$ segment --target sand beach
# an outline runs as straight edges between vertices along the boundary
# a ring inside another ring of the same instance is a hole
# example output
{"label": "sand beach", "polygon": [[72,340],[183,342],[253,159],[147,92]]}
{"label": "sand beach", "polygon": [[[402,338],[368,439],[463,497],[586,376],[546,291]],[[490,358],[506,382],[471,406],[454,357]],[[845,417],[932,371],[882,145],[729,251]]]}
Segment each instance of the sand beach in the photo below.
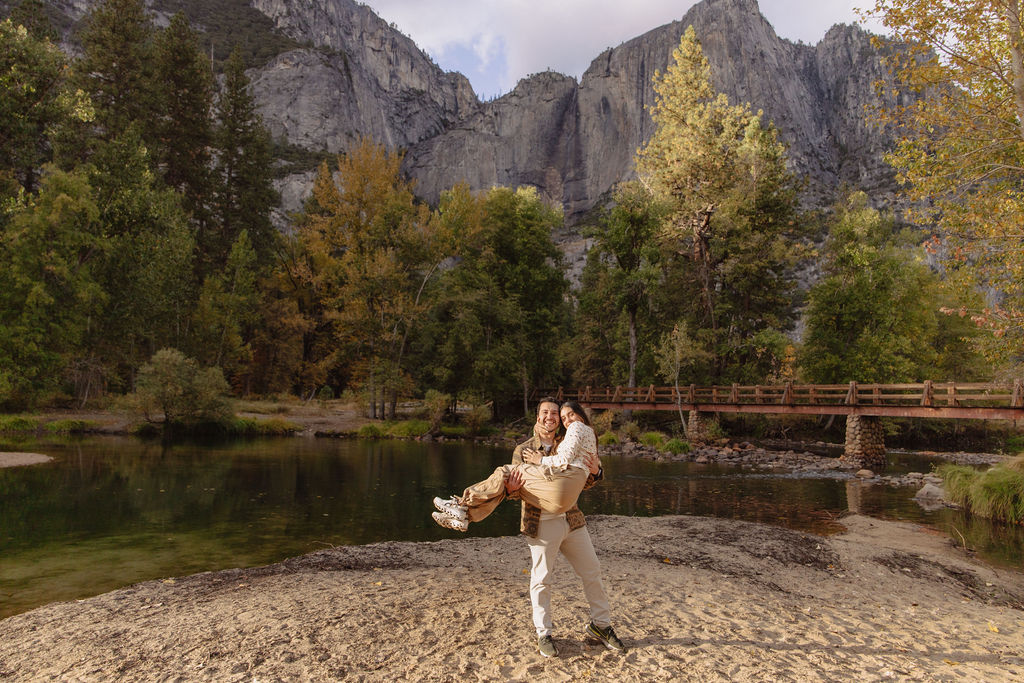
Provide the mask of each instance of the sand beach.
{"label": "sand beach", "polygon": [[384,543],[327,549],[264,567],[213,572],[142,583],[88,599],[47,605],[0,621],[0,679],[7,681],[68,680],[83,681],[472,681],[681,680],[704,681],[1024,681],[1024,572],[985,566],[942,535],[919,526],[850,515],[840,519],[846,532],[826,537],[747,522],[686,516],[650,518],[591,516],[589,522],[613,605],[616,629],[630,648],[624,655],[609,651],[582,636],[588,618],[579,583],[569,567],[560,560],[554,594],[555,638],[560,657],[545,660],[537,651],[530,621],[528,590],[529,551],[522,537],[465,538],[428,543]]}

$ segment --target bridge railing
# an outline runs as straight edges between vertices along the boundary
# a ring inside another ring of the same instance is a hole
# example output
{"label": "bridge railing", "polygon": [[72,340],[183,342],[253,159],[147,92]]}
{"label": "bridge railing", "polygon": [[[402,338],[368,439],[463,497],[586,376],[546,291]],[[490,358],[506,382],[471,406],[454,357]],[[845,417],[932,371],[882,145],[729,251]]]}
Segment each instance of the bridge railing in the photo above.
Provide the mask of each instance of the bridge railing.
{"label": "bridge railing", "polygon": [[547,389],[536,392],[537,396],[552,395],[561,400],[576,400],[582,403],[716,405],[810,405],[960,407],[1024,407],[1024,385],[1020,379],[1010,384],[940,382],[881,384],[863,384],[855,382],[831,385],[810,384],[686,386],[663,386],[631,387],[617,386]]}

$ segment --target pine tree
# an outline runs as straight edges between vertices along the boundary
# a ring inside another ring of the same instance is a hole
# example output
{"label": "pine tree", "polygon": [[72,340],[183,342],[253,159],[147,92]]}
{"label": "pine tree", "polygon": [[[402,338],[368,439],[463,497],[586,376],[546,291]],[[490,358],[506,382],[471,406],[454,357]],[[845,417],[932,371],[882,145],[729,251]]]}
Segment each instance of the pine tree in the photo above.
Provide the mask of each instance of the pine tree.
{"label": "pine tree", "polygon": [[649,143],[638,153],[637,168],[640,180],[668,205],[669,215],[661,234],[664,249],[674,257],[664,262],[666,285],[660,305],[669,327],[676,322],[685,323],[692,337],[700,341],[715,359],[702,379],[706,381],[760,381],[776,362],[773,351],[779,347],[782,332],[790,328],[795,320],[796,267],[808,250],[801,245],[795,180],[785,167],[785,154],[773,125],[763,126],[760,113],[753,113],[748,105],[731,105],[724,94],[716,93],[711,82],[711,72],[692,27],[687,28],[665,74],[655,73],[656,104],[651,113],[657,128]]}
{"label": "pine tree", "polygon": [[271,221],[271,211],[280,199],[272,185],[272,167],[270,136],[262,124],[249,89],[249,81],[245,74],[240,50],[235,49],[225,67],[224,84],[217,103],[217,126],[215,134],[217,194],[214,219],[202,238],[204,257],[212,263],[223,263],[231,244],[242,230],[247,231],[260,264],[266,265],[272,262],[279,242],[279,236]]}
{"label": "pine tree", "polygon": [[51,159],[50,130],[75,121],[89,120],[93,114],[87,99],[70,91],[66,79],[67,57],[46,38],[37,37],[27,28],[10,20],[5,20],[0,23],[0,198],[16,196],[20,188],[30,193],[36,191],[40,166]]}
{"label": "pine tree", "polygon": [[151,120],[147,122],[145,137],[153,142],[152,156],[166,184],[183,195],[185,208],[191,213],[194,225],[201,231],[205,230],[209,220],[209,207],[213,200],[210,151],[213,139],[211,121],[213,98],[213,78],[209,61],[200,49],[198,38],[181,12],[173,16],[169,25],[155,35],[153,52],[154,104]]}
{"label": "pine tree", "polygon": [[132,124],[143,124],[151,120],[153,109],[153,79],[152,66],[153,32],[151,22],[142,0],[102,0],[85,19],[81,35],[83,57],[75,64],[76,82],[90,97],[96,110],[96,118],[101,139],[109,140],[125,133]]}

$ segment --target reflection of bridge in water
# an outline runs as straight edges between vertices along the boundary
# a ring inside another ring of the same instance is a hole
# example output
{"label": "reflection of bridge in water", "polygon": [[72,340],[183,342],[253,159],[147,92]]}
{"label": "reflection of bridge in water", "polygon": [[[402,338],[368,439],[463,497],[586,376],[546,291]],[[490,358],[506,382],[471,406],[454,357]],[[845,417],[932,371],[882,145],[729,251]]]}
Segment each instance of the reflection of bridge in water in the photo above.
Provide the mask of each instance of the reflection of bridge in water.
{"label": "reflection of bridge in water", "polygon": [[1024,420],[1024,382],[1017,380],[1010,384],[934,382],[891,384],[799,385],[795,384],[710,386],[589,387],[540,391],[537,395],[552,395],[561,400],[575,400],[584,406],[597,410],[689,411],[688,436],[693,441],[703,441],[707,419],[711,413],[743,413],[847,416],[845,458],[873,468],[883,468],[885,464],[885,449],[879,417]]}

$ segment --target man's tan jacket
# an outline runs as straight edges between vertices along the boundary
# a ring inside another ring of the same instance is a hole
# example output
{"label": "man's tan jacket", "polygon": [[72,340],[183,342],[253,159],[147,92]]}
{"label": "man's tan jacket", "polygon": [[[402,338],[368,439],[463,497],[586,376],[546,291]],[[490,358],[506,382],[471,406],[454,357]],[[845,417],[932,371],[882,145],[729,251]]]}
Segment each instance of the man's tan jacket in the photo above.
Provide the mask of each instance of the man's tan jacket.
{"label": "man's tan jacket", "polygon": [[[520,530],[522,534],[535,538],[538,533],[541,509],[523,501],[522,505]],[[525,449],[530,448],[543,451],[543,445],[539,436],[535,433],[532,437],[517,445],[513,452],[512,464],[518,464],[523,462],[522,454]],[[586,525],[584,516],[576,504],[564,514],[572,532]],[[583,490],[593,487],[603,476],[603,470],[596,475],[588,472],[588,477]],[[557,437],[555,443],[559,443]],[[516,494],[510,496],[516,498]]]}

